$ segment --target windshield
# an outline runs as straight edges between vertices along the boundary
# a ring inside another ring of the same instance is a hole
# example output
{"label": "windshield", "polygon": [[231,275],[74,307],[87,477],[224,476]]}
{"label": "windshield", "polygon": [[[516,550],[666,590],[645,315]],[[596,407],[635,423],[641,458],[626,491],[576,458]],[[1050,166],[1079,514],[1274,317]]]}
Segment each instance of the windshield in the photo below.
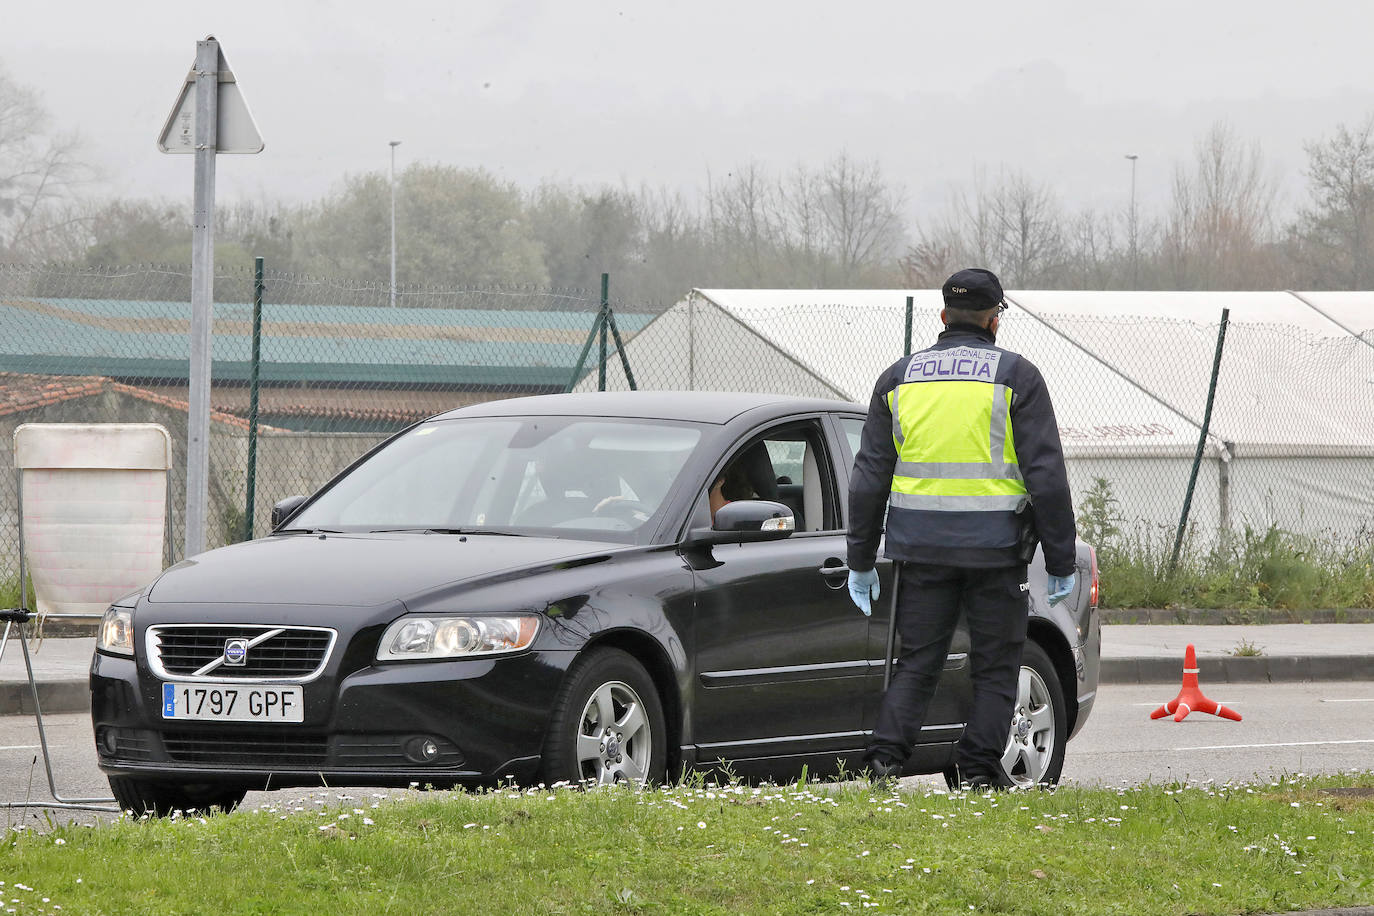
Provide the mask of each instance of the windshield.
{"label": "windshield", "polygon": [[290,523],[289,529],[378,530],[425,529],[570,534],[633,532],[654,516],[701,436],[694,426],[657,421],[551,417],[440,420],[425,423],[403,434],[336,483]]}

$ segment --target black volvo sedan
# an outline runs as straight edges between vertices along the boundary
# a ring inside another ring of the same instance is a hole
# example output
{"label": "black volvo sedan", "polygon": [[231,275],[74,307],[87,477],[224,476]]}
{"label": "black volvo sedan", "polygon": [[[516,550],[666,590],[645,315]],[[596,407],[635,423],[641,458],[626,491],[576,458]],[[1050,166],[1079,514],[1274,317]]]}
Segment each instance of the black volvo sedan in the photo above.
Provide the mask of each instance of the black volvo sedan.
{"label": "black volvo sedan", "polygon": [[[91,670],[93,726],[99,761],[121,806],[138,812],[234,806],[251,787],[352,786],[657,782],[691,769],[724,767],[741,777],[783,779],[857,771],[885,681],[891,607],[884,599],[864,618],[846,590],[845,494],[865,412],[859,404],[753,394],[630,392],[516,398],[461,408],[412,426],[372,450],[314,495],[278,504],[271,536],[190,557],[105,613]],[[1061,772],[1067,739],[1084,726],[1095,697],[1100,648],[1094,552],[1078,544],[1078,587],[1068,600],[1049,608],[1040,558],[1030,569],[1032,618],[1003,766],[1018,784],[1054,783]],[[959,630],[908,773],[939,773],[950,765],[971,698],[967,631]],[[880,562],[884,596],[892,595],[892,564]]]}

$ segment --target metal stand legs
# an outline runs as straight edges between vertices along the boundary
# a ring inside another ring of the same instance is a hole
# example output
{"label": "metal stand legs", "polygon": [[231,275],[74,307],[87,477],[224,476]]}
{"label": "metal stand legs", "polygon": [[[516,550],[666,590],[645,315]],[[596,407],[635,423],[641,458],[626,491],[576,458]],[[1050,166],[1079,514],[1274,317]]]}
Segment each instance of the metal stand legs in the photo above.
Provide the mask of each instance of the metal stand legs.
{"label": "metal stand legs", "polygon": [[6,809],[25,808],[50,808],[95,811],[117,813],[119,809],[108,805],[115,800],[111,797],[91,798],[67,798],[60,795],[56,787],[36,681],[30,655],[27,635],[22,626],[35,617],[31,612],[22,607],[0,610],[0,619],[5,622],[4,634],[0,639],[0,659],[8,644],[13,626],[19,624],[18,640],[22,648],[49,788],[53,801],[0,802],[0,808]]}

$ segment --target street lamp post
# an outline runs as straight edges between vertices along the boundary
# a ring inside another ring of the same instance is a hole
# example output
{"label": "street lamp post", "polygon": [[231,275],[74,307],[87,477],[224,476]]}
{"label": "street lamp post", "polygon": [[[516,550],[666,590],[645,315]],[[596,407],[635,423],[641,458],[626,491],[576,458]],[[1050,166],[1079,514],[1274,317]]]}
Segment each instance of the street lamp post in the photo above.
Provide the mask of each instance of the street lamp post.
{"label": "street lamp post", "polygon": [[395,149],[402,141],[393,140],[389,141],[390,149],[390,176],[389,180],[391,201],[390,226],[390,305],[393,309],[396,305],[396,208],[395,185]]}
{"label": "street lamp post", "polygon": [[1136,164],[1139,157],[1135,154],[1126,154],[1125,158],[1131,162],[1131,184],[1129,214],[1129,226],[1132,288],[1138,287],[1138,258],[1137,235],[1136,200]]}

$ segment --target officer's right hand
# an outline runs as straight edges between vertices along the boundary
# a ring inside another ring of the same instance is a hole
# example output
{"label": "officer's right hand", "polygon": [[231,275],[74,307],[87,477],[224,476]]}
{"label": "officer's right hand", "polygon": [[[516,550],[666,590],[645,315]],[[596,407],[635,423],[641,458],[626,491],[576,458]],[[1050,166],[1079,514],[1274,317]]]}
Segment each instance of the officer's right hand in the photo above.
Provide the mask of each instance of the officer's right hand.
{"label": "officer's right hand", "polygon": [[1070,595],[1076,584],[1076,575],[1072,573],[1064,577],[1049,575],[1047,591],[1049,604],[1053,606]]}
{"label": "officer's right hand", "polygon": [[848,576],[848,589],[853,601],[865,616],[871,616],[871,602],[870,598],[876,600],[880,594],[880,587],[878,575],[875,568],[865,571],[858,571],[850,569]]}

